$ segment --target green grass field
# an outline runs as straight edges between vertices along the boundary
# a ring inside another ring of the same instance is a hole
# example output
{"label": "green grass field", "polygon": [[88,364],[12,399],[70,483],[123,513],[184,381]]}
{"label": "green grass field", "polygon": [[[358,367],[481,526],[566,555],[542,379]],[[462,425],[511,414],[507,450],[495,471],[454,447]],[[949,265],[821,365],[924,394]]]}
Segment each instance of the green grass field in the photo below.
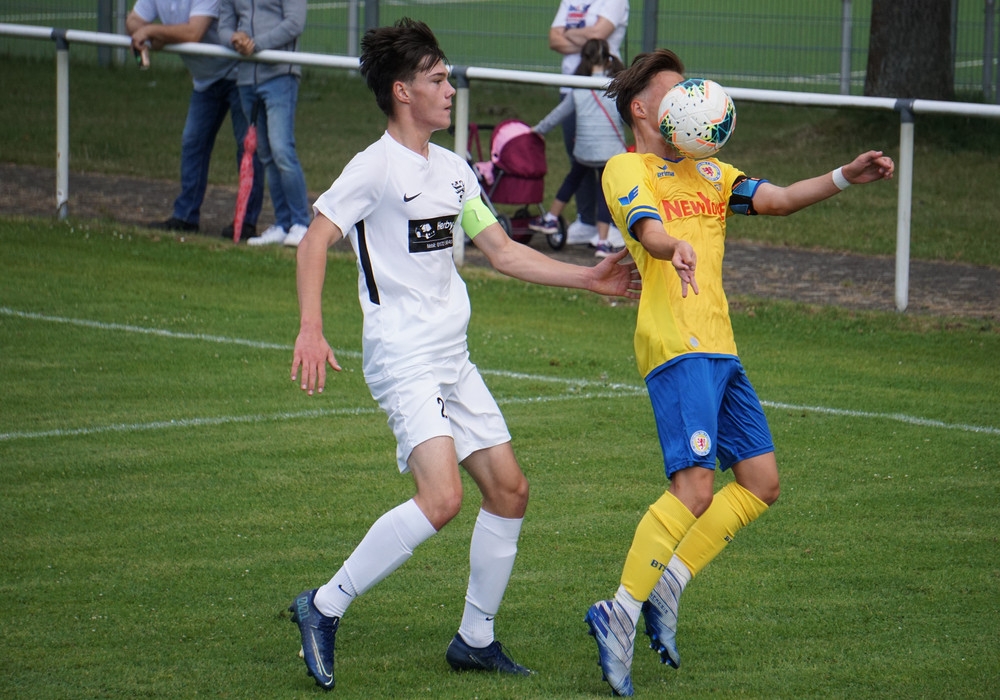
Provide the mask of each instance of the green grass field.
{"label": "green grass field", "polygon": [[[395,472],[393,439],[362,381],[355,266],[348,256],[332,255],[325,296],[327,333],[344,367],[321,397],[306,398],[287,377],[298,318],[291,251],[250,249],[203,238],[164,236],[114,223],[0,218],[0,643],[2,698],[317,697],[297,655],[298,637],[285,609],[294,595],[327,581],[378,515],[411,495],[411,480]],[[993,698],[1000,673],[1000,570],[995,529],[1000,515],[1000,332],[989,322],[859,312],[732,298],[740,353],[767,409],[784,481],[782,498],[689,586],[680,617],[681,670],[663,668],[649,650],[638,648],[633,677],[640,696],[779,698]],[[634,304],[521,284],[466,266],[473,307],[470,350],[506,413],[517,453],[532,484],[532,500],[497,633],[516,658],[539,672],[529,680],[453,674],[442,657],[462,613],[471,526],[478,504],[469,480],[463,512],[398,572],[354,604],[338,636],[337,697],[454,698],[608,697],[582,617],[592,601],[612,594],[635,524],[666,485],[648,403],[631,353]],[[992,194],[1000,153],[1000,132],[993,121],[917,118],[913,257],[1000,265],[1000,200]],[[179,70],[103,70],[73,63],[71,168],[174,180],[189,82]],[[773,107],[740,104],[740,126],[724,155],[749,173],[783,184],[837,166],[869,146],[897,155],[898,125],[893,115]],[[323,190],[352,155],[380,134],[385,123],[358,79],[307,70],[299,103],[298,144],[311,192]],[[858,188],[789,219],[735,220],[729,235],[782,244],[890,255],[894,247],[896,186]],[[3,58],[0,82],[0,161],[52,167],[54,160],[54,71],[51,62]],[[475,84],[472,119],[489,124],[510,116],[536,122],[556,103],[551,89]],[[232,144],[221,134],[211,181],[233,184]],[[550,197],[567,167],[557,134],[548,141]]]}
{"label": "green grass field", "polygon": [[[411,480],[395,472],[393,438],[363,385],[354,261],[332,255],[325,297],[326,329],[344,367],[320,397],[305,397],[287,377],[297,327],[293,255],[98,223],[0,220],[0,596],[1,696],[23,698],[212,697],[318,697],[299,659],[297,634],[285,610],[293,595],[327,581],[379,513],[411,496]],[[736,336],[771,423],[783,476],[783,497],[690,585],[681,608],[679,672],[660,665],[651,651],[638,647],[633,677],[640,696],[783,698],[992,698],[1000,675],[1000,570],[995,529],[1000,513],[1000,333],[988,323],[815,308],[734,298]],[[498,622],[500,639],[538,674],[528,680],[452,673],[443,653],[460,620],[467,572],[467,543],[478,502],[468,481],[464,511],[402,568],[354,604],[338,634],[337,697],[520,698],[608,697],[582,617],[592,601],[612,594],[635,524],[665,486],[653,423],[631,352],[634,304],[506,280],[482,269],[464,268],[473,304],[470,350],[504,409],[533,492],[515,569]]]}

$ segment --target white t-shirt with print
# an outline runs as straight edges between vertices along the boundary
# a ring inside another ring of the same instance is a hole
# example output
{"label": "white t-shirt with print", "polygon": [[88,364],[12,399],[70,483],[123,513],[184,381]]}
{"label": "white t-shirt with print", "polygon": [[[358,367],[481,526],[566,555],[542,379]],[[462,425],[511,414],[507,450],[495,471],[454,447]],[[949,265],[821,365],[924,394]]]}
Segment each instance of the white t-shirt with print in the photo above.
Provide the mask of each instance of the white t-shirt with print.
{"label": "white t-shirt with print", "polygon": [[452,254],[453,231],[465,202],[481,195],[479,184],[468,163],[449,150],[430,143],[427,158],[399,144],[386,131],[381,139],[353,158],[327,192],[318,198],[313,209],[335,223],[349,240],[357,257],[359,298],[364,315],[363,338],[364,374],[370,382],[384,377],[395,368],[406,367],[465,352],[470,309],[466,287],[455,266]]}
{"label": "white t-shirt with print", "polygon": [[[625,36],[629,17],[629,0],[562,0],[551,27],[580,28],[594,26],[600,17],[604,17],[614,25],[614,29],[607,39],[611,53],[621,59],[620,48]],[[580,57],[578,53],[563,56],[561,71],[564,74],[573,74],[580,63]]]}

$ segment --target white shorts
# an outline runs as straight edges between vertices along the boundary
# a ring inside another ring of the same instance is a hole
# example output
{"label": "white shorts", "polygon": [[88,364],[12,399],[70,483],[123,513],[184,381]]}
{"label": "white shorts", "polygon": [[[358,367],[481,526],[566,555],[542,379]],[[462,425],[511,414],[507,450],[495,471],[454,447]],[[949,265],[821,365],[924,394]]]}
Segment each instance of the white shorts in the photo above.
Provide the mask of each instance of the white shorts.
{"label": "white shorts", "polygon": [[509,442],[511,437],[499,408],[476,368],[466,353],[425,364],[406,368],[369,384],[371,394],[388,417],[388,423],[396,438],[398,468],[402,474],[409,470],[407,462],[412,451],[416,446],[434,437],[446,436],[454,439],[457,458],[460,463],[473,452]]}

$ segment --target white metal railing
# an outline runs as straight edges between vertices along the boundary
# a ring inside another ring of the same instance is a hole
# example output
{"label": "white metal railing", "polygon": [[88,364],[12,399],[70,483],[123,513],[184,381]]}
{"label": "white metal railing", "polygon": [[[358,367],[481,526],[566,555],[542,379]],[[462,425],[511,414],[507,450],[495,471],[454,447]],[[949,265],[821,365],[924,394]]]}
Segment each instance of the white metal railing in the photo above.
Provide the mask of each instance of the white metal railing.
{"label": "white metal railing", "polygon": [[[1000,119],[1000,105],[993,105],[913,99],[884,98],[735,88],[726,88],[733,98],[741,101],[818,107],[842,107],[897,111],[900,115],[900,142],[897,166],[898,193],[897,212],[897,240],[895,262],[895,304],[899,312],[906,311],[908,296],[913,170],[914,119],[916,114],[944,114]],[[130,46],[130,38],[122,35],[0,23],[0,36],[53,40],[56,46],[57,83],[56,198],[57,217],[61,219],[68,215],[69,160],[69,44],[76,43],[125,48]],[[468,152],[470,80],[479,80],[573,87],[602,87],[605,81],[598,79],[549,73],[460,66],[452,66],[452,74],[456,79],[454,152],[466,159]],[[171,53],[215,56],[267,63],[293,63],[318,67],[357,70],[360,62],[354,57],[267,50],[246,58],[225,47],[191,43],[166,46],[163,50]],[[464,236],[457,236],[454,251],[457,265],[464,262]]]}

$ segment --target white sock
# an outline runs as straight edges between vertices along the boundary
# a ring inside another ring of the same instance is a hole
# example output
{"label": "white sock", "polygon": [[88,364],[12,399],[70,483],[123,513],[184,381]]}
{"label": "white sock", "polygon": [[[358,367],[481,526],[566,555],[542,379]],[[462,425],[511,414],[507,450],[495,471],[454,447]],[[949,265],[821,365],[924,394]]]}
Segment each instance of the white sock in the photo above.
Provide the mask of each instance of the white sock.
{"label": "white sock", "polygon": [[382,515],[374,524],[340,569],[328,583],[318,589],[313,602],[322,614],[334,617],[341,617],[355,597],[364,593],[402,565],[410,557],[417,546],[437,532],[412,499]]}
{"label": "white sock", "polygon": [[626,611],[631,619],[634,627],[636,625],[641,611],[642,601],[639,601],[635,598],[625,589],[624,585],[620,585],[614,597],[614,601],[620,605],[620,607]]}
{"label": "white sock", "polygon": [[472,647],[481,648],[494,642],[494,626],[493,619],[499,608],[510,577],[517,551],[517,544],[523,519],[508,519],[480,510],[474,529],[470,546],[470,574],[465,608],[459,632],[464,641]]}
{"label": "white sock", "polygon": [[[677,586],[676,594],[678,598],[681,593],[692,578],[692,574],[685,564],[674,554],[669,562],[666,571],[672,575],[676,582]],[[674,582],[670,582],[671,588],[674,588]]]}

